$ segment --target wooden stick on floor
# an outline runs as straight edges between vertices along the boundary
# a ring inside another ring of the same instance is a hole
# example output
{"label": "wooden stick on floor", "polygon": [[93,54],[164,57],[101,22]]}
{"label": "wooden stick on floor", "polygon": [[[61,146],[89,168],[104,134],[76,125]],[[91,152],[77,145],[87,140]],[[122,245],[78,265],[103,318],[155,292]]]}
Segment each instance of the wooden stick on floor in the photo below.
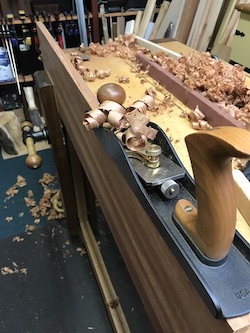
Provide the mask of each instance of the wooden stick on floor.
{"label": "wooden stick on floor", "polygon": [[74,181],[75,191],[78,209],[78,213],[80,225],[85,246],[90,260],[105,303],[106,308],[109,315],[115,333],[130,333],[130,330],[117,295],[115,291],[110,278],[104,261],[98,245],[91,228],[88,219],[87,210],[86,197],[83,185],[83,173],[81,164],[71,143],[70,151],[72,166],[72,171],[74,175]]}

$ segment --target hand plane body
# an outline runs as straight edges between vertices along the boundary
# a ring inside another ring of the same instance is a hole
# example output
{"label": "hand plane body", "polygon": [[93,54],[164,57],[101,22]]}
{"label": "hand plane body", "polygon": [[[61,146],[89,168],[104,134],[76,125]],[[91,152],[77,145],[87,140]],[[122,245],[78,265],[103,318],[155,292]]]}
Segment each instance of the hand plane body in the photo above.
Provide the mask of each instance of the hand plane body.
{"label": "hand plane body", "polygon": [[[153,123],[149,125],[159,131],[153,143],[161,147],[161,154],[160,159],[167,160],[172,167],[173,175],[168,177],[168,173],[162,171],[166,181],[174,181],[178,186],[178,193],[173,196],[166,196],[159,188],[165,181],[152,181],[149,179],[155,179],[144,175],[146,172],[144,163],[128,156],[125,149],[113,133],[106,129],[102,128],[94,129],[95,134],[106,151],[126,180],[150,218],[167,244],[178,260],[184,270],[210,310],[216,318],[230,318],[246,314],[250,312],[250,245],[242,238],[240,234],[236,231],[229,251],[225,257],[217,259],[212,258],[204,254],[175,214],[175,207],[180,200],[185,200],[191,204],[185,208],[188,210],[198,206],[197,203],[195,183],[183,165],[173,147],[169,139],[160,127]],[[157,173],[157,169],[151,169],[148,173]],[[143,170],[142,174],[140,168]]]}

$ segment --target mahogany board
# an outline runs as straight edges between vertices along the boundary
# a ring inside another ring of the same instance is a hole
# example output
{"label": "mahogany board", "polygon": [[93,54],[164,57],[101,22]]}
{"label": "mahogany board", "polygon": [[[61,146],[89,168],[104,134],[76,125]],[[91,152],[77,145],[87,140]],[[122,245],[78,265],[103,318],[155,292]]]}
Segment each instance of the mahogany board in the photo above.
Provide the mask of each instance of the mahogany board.
{"label": "mahogany board", "polygon": [[[97,107],[98,103],[96,98],[57,44],[42,23],[38,22],[37,27],[45,70],[48,72],[54,84],[59,113],[62,120],[102,209],[107,222],[152,323],[156,333],[177,332],[197,332],[212,333],[216,332],[225,333],[234,331],[226,320],[218,320],[213,317],[182,268],[180,264],[141,205],[131,188],[119,171],[117,165],[113,163],[93,132],[86,130],[82,124],[84,112]],[[241,328],[250,323],[243,320]]]}

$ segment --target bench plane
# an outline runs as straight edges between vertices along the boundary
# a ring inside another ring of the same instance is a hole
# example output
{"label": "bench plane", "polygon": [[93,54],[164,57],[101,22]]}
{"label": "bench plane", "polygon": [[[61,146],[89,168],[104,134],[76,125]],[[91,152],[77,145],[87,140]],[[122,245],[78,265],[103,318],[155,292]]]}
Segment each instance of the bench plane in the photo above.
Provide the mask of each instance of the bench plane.
{"label": "bench plane", "polygon": [[[115,134],[107,129],[100,127],[93,130],[101,144],[128,183],[132,190],[163,238],[178,260],[194,286],[215,318],[221,319],[241,316],[250,312],[250,244],[235,230],[236,216],[236,203],[231,163],[232,157],[247,158],[250,154],[249,140],[250,132],[234,127],[223,127],[195,133],[188,136],[186,142],[193,167],[195,182],[185,168],[164,131],[157,124],[152,123],[148,125],[159,131],[154,141],[136,156],[126,150]],[[164,183],[170,181],[177,184],[172,192],[170,184],[167,196],[160,188]],[[153,168],[148,166],[151,156],[156,164]],[[242,145],[248,150],[242,149]],[[170,170],[160,170],[166,168]]]}

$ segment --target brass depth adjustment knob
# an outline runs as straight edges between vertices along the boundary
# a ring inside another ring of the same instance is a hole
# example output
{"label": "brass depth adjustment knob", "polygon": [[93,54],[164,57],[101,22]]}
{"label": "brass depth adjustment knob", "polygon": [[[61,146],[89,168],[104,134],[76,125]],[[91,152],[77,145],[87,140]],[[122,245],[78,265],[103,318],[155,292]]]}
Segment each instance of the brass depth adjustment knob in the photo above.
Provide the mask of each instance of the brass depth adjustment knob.
{"label": "brass depth adjustment knob", "polygon": [[186,199],[182,199],[177,202],[175,209],[175,217],[202,253],[209,258],[213,260],[221,260],[226,257],[231,247],[234,238],[236,225],[236,213],[237,207],[235,187],[232,171],[232,158],[250,158],[250,132],[240,128],[227,126],[223,126],[209,130],[197,132],[187,136],[185,139],[191,160],[195,181],[197,208]]}
{"label": "brass depth adjustment knob", "polygon": [[27,121],[25,121],[22,123],[22,127],[24,142],[27,148],[28,154],[27,158],[26,159],[26,163],[27,167],[31,169],[35,169],[40,168],[42,164],[42,160],[40,156],[36,152],[34,140],[31,133],[32,133],[33,126],[31,122]]}

